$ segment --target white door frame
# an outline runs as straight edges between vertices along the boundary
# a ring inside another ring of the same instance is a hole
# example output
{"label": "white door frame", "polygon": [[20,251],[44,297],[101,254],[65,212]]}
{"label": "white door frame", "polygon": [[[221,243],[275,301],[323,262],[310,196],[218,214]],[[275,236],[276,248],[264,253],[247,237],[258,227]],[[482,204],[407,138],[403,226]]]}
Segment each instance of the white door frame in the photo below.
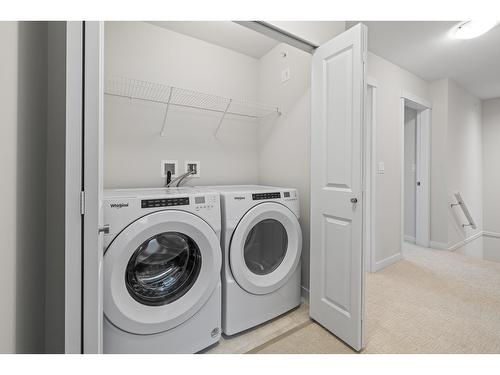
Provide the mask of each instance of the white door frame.
{"label": "white door frame", "polygon": [[64,353],[69,354],[82,354],[82,249],[82,216],[81,207],[82,175],[82,99],[83,41],[83,22],[79,21],[66,22],[66,121],[65,156],[66,162],[65,173],[66,177],[65,196],[65,289]]}
{"label": "white door frame", "polygon": [[432,104],[428,101],[406,91],[402,91],[401,96],[401,106],[400,110],[401,134],[400,142],[401,148],[401,209],[401,251],[403,251],[404,243],[404,144],[405,106],[417,110],[416,129],[417,129],[416,160],[417,167],[416,174],[416,181],[420,183],[416,191],[416,244],[423,247],[430,247],[430,160],[431,140],[430,136],[431,132],[431,116]]}
{"label": "white door frame", "polygon": [[375,264],[376,260],[376,141],[377,129],[376,125],[377,107],[377,94],[378,84],[377,80],[371,77],[367,77],[367,87],[371,89],[371,96],[367,95],[367,100],[370,96],[370,118],[365,117],[364,142],[365,147],[364,164],[364,192],[363,223],[364,239],[365,271],[370,272],[376,272]]}
{"label": "white door frame", "polygon": [[103,236],[99,229],[103,226],[102,213],[102,176],[103,106],[103,32],[104,22],[91,21],[84,24],[84,110],[84,127],[83,152],[84,168],[83,172],[84,204],[83,245],[83,309],[82,324],[83,353],[102,353],[103,291],[102,279],[103,257]]}

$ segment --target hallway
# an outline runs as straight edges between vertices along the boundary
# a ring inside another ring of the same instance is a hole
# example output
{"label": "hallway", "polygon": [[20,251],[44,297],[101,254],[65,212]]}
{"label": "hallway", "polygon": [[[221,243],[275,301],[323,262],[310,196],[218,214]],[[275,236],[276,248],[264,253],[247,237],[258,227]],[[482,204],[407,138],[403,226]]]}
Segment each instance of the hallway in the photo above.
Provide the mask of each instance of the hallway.
{"label": "hallway", "polygon": [[[445,251],[421,248],[407,243],[404,254],[404,259],[377,273],[366,275],[366,347],[363,353],[500,353],[500,287],[500,264]],[[296,318],[292,321],[301,322],[288,330],[256,346],[247,353],[353,353],[350,349],[319,325],[311,320],[307,321],[307,309],[301,308],[291,314],[301,313],[304,319]],[[285,316],[269,324],[278,324],[280,319],[290,319]],[[256,330],[267,329],[265,325]]]}

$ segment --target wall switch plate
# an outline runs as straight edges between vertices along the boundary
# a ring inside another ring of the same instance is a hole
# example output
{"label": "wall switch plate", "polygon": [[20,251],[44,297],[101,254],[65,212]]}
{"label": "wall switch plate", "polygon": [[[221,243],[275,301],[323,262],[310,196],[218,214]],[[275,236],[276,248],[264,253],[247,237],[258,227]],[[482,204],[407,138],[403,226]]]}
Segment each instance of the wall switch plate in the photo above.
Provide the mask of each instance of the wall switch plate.
{"label": "wall switch plate", "polygon": [[200,162],[198,161],[185,161],[185,171],[187,172],[191,171],[195,171],[195,173],[190,175],[189,177],[200,177]]}
{"label": "wall switch plate", "polygon": [[384,174],[385,172],[385,163],[383,162],[378,162],[378,174]]}
{"label": "wall switch plate", "polygon": [[172,178],[177,176],[178,174],[178,161],[176,160],[162,160],[161,163],[161,177],[166,178],[167,176],[167,172],[169,171],[171,172],[171,176]]}
{"label": "wall switch plate", "polygon": [[281,81],[282,83],[288,81],[290,78],[290,68],[288,67],[283,70],[282,69],[281,76]]}

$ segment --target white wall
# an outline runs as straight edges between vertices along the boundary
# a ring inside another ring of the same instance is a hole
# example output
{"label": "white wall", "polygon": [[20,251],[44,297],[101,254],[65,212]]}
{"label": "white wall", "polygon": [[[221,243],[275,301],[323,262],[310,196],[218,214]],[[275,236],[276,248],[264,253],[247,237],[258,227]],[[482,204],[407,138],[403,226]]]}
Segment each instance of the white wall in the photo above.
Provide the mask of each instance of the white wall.
{"label": "white wall", "polygon": [[[300,222],[303,235],[302,264],[302,284],[307,291],[309,287],[309,236],[310,226],[309,222],[310,212],[310,85],[311,55],[286,44],[280,44],[260,59],[259,66],[259,85],[258,96],[260,100],[270,102],[275,101],[279,104],[282,114],[278,119],[271,119],[262,122],[259,137],[259,183],[265,185],[292,187],[299,189],[301,215]],[[285,82],[281,83],[281,71],[289,67],[291,79]],[[286,52],[286,58],[282,57],[282,52]]]}
{"label": "white wall", "polygon": [[448,223],[449,207],[447,187],[447,144],[448,108],[448,79],[444,79],[432,82],[430,87],[433,106],[432,110],[431,133],[431,206],[430,214],[431,232],[431,247],[442,248],[448,248]]}
{"label": "white wall", "polygon": [[[462,224],[466,223],[466,218],[458,207],[449,210],[448,243],[452,246],[482,231],[482,208],[483,204],[482,193],[482,135],[481,112],[481,102],[452,80],[448,80],[449,84],[448,110],[447,143],[448,161],[447,166],[448,202],[454,202],[453,193],[457,191],[461,193],[478,228],[474,230],[469,227],[462,228]],[[474,241],[460,248],[459,251],[469,255],[482,256],[482,245],[480,237],[478,241]]]}
{"label": "white wall", "polygon": [[406,239],[414,242],[416,237],[416,127],[417,111],[408,107],[405,107],[404,142],[404,234]]}
{"label": "white wall", "polygon": [[486,234],[483,238],[483,255],[485,259],[500,261],[500,175],[499,171],[500,155],[500,98],[483,101],[482,106],[483,174],[482,184],[483,186],[483,228]]}
{"label": "white wall", "polygon": [[[223,124],[217,140],[214,135],[221,115],[198,111],[184,111],[171,107],[168,117],[166,137],[159,137],[165,109],[162,105],[140,102],[130,103],[127,99],[105,96],[105,106],[104,183],[106,188],[146,187],[163,186],[164,181],[160,173],[161,160],[178,160],[181,169],[187,159],[201,161],[201,178],[193,179],[187,184],[195,185],[256,183],[258,179],[258,122],[241,119],[227,118]],[[107,22],[105,28],[105,76],[116,75],[152,81],[238,99],[257,100],[258,60],[236,52],[146,23],[138,22]]]}
{"label": "white wall", "polygon": [[45,210],[46,112],[47,56],[46,52],[47,40],[47,28],[45,23],[29,22],[0,22],[0,57],[2,64],[0,71],[1,81],[3,86],[0,100],[2,119],[2,135],[0,139],[0,174],[2,178],[0,185],[0,193],[3,200],[0,212],[0,230],[2,262],[2,272],[0,272],[0,292],[2,299],[0,306],[0,353],[43,353],[44,343],[44,296],[45,258]]}
{"label": "white wall", "polygon": [[380,267],[388,264],[399,257],[401,248],[401,184],[402,180],[401,171],[404,158],[402,146],[403,133],[402,116],[400,112],[402,91],[410,93],[426,100],[430,101],[430,88],[427,82],[384,59],[370,52],[368,56],[368,76],[375,79],[378,83],[377,96],[377,107],[376,162],[383,162],[385,166],[385,174],[377,174],[376,183],[376,244],[375,257],[376,267]]}
{"label": "white wall", "polygon": [[[447,249],[455,250],[464,254],[482,257],[483,247],[481,234],[482,228],[483,205],[482,190],[482,129],[481,102],[451,79],[442,79],[432,83],[431,88],[433,104],[432,117],[431,198],[431,246]],[[457,202],[453,194],[457,191],[461,193],[478,227],[475,231],[469,227],[462,227],[466,222],[466,218],[458,206],[451,208],[449,204]]]}

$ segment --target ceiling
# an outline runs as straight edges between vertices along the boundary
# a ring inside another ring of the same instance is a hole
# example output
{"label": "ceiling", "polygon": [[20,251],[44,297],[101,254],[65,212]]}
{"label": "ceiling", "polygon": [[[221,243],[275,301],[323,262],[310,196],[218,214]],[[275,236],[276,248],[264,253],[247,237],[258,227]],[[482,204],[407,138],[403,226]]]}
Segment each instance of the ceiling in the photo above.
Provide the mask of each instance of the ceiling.
{"label": "ceiling", "polygon": [[280,43],[277,41],[257,32],[230,21],[159,21],[150,23],[163,28],[190,36],[253,57],[259,59]]}
{"label": "ceiling", "polygon": [[[477,38],[469,40],[454,40],[448,37],[448,32],[459,22],[425,21],[362,21],[368,28],[368,47],[370,51],[382,57],[428,81],[432,81],[443,78],[451,78],[457,82],[478,98],[485,99],[500,97],[500,25]],[[348,22],[348,28],[357,22]]]}

